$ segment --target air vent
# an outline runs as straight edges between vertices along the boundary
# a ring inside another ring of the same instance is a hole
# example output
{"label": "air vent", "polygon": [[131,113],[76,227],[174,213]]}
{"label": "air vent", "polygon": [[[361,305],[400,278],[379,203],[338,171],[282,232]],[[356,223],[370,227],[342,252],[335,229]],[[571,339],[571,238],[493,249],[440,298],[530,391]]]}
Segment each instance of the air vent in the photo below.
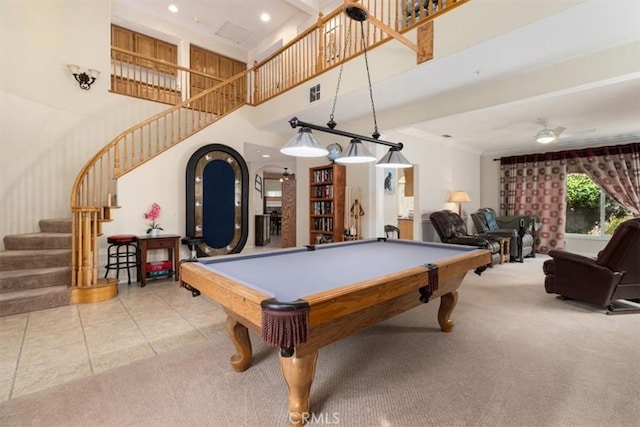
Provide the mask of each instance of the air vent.
{"label": "air vent", "polygon": [[310,88],[309,97],[309,101],[312,102],[319,101],[320,99],[320,84],[316,84],[318,85],[313,86]]}
{"label": "air vent", "polygon": [[225,38],[234,42],[234,43],[241,44],[247,40],[251,34],[251,32],[233,23],[226,21],[215,34],[221,37]]}

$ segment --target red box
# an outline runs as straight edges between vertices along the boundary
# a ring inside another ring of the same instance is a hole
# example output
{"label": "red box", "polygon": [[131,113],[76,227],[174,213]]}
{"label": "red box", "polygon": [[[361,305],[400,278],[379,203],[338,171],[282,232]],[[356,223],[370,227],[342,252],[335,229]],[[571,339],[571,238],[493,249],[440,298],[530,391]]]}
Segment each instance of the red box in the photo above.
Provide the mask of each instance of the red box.
{"label": "red box", "polygon": [[170,260],[164,260],[160,261],[148,262],[146,265],[146,272],[149,273],[158,271],[169,270],[169,272],[173,268],[172,264]]}

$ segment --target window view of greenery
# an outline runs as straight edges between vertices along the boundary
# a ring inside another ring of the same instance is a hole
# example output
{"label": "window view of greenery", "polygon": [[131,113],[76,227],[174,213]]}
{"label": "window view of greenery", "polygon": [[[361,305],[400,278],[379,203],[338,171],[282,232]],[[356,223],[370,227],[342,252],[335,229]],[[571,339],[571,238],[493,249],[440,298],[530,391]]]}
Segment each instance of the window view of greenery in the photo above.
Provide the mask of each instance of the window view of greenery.
{"label": "window view of greenery", "polygon": [[632,216],[631,212],[603,192],[600,187],[591,180],[586,174],[578,173],[567,174],[567,215],[566,232],[570,233],[597,236],[613,234],[616,227],[626,219]]}

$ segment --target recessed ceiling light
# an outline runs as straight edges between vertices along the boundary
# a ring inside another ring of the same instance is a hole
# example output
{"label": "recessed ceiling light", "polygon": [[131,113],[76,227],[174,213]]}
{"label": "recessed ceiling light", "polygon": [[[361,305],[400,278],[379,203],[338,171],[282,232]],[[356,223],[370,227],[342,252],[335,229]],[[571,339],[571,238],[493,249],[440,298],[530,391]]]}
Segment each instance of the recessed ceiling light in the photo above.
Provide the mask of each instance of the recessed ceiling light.
{"label": "recessed ceiling light", "polygon": [[261,21],[265,22],[269,22],[270,20],[270,15],[267,13],[262,13],[260,17]]}
{"label": "recessed ceiling light", "polygon": [[178,8],[175,4],[171,4],[168,6],[168,10],[173,13],[177,13],[178,12]]}
{"label": "recessed ceiling light", "polygon": [[270,158],[270,155],[268,154],[263,154],[262,157],[265,158]]}

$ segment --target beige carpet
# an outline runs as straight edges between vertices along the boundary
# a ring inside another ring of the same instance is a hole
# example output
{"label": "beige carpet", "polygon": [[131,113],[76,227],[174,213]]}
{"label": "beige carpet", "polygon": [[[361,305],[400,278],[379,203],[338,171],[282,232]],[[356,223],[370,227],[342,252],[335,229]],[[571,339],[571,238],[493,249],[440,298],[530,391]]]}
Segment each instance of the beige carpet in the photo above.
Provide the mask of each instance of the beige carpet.
{"label": "beige carpet", "polygon": [[[519,264],[496,266],[479,277],[470,272],[461,287],[459,303],[453,314],[456,326],[451,334],[440,333],[436,322],[437,302],[428,304],[321,350],[312,392],[312,405],[317,425],[374,426],[640,426],[640,315],[606,316],[602,311],[577,303],[563,302],[543,291],[542,256]],[[234,373],[227,361],[234,349],[224,333],[209,342],[142,361],[120,368],[0,404],[0,426],[287,426],[286,389],[278,369],[277,350],[262,346],[254,336],[255,364],[243,374]]]}

